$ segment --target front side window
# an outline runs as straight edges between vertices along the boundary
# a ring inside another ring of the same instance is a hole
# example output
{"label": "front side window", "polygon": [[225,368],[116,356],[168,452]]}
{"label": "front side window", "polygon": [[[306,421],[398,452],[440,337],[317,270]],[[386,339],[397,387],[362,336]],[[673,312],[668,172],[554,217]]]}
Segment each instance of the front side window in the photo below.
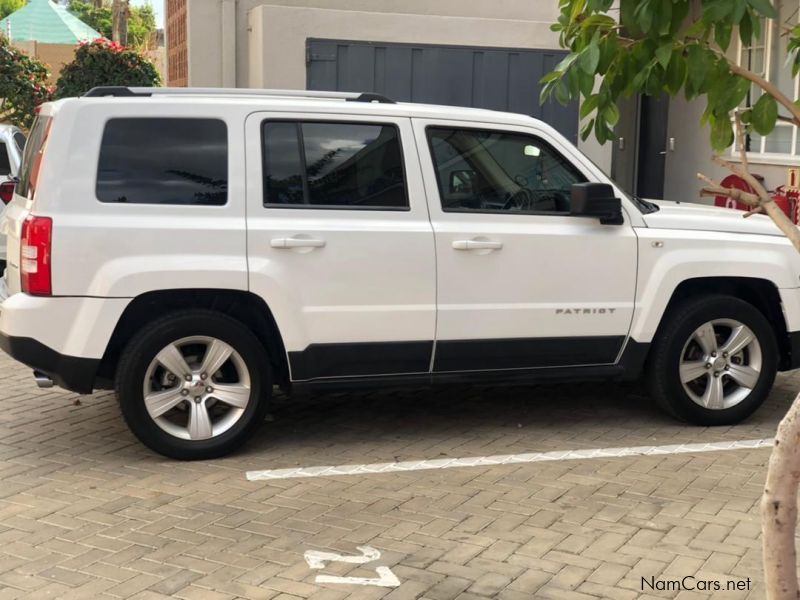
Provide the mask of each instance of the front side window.
{"label": "front side window", "polygon": [[578,170],[548,144],[536,137],[520,133],[483,130],[430,127],[427,131],[437,177],[443,211],[458,212],[468,211],[529,214],[552,213],[568,214],[570,210],[571,185],[587,180]]}
{"label": "front side window", "polygon": [[265,121],[262,132],[264,176],[264,205],[272,207],[330,208],[403,210],[408,208],[408,204],[398,128],[393,125],[331,122]]}
{"label": "front side window", "polygon": [[227,126],[223,120],[199,118],[116,118],[108,121],[103,134],[99,160],[96,193],[99,200],[106,203],[163,204],[172,205],[224,205],[227,200],[228,174],[228,151]]}

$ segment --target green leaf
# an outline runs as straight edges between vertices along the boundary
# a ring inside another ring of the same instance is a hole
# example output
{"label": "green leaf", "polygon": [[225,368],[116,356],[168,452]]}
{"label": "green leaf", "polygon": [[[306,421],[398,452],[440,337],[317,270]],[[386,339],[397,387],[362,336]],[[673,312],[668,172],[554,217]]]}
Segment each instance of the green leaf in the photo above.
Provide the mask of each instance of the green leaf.
{"label": "green leaf", "polygon": [[752,112],[751,123],[754,130],[761,135],[767,135],[774,129],[778,113],[777,101],[771,96],[767,94],[763,94],[752,108]]}
{"label": "green leaf", "polygon": [[620,113],[618,108],[615,104],[611,103],[606,106],[603,111],[603,116],[608,124],[612,126],[616,125],[618,122],[620,117]]}
{"label": "green leaf", "polygon": [[591,119],[587,124],[587,125],[583,127],[581,133],[581,137],[582,141],[586,141],[591,134],[593,129],[594,129],[595,119]]}
{"label": "green leaf", "polygon": [[575,70],[578,77],[578,85],[580,93],[583,97],[587,97],[592,94],[594,87],[595,77],[594,75],[586,74],[585,72]]}
{"label": "green leaf", "polygon": [[710,51],[698,44],[688,46],[687,58],[688,74],[688,80],[694,90],[699,90],[710,71],[713,65],[713,56],[709,56]]}
{"label": "green leaf", "polygon": [[659,5],[661,9],[657,15],[655,20],[658,25],[658,33],[661,35],[667,35],[670,31],[672,20],[672,8],[673,4],[670,0],[669,2],[663,2]]}
{"label": "green leaf", "polygon": [[[676,0],[672,6],[672,14],[669,32],[674,33],[680,30],[688,14],[689,8],[689,0]],[[743,2],[745,0],[739,0]]]}
{"label": "green leaf", "polygon": [[542,77],[538,82],[544,84],[561,77],[563,73],[556,71],[552,71]]}
{"label": "green leaf", "polygon": [[715,40],[717,44],[723,51],[727,51],[730,44],[732,30],[732,26],[730,22],[723,21],[716,24],[714,28],[715,36]]}
{"label": "green leaf", "polygon": [[634,15],[637,23],[643,33],[647,33],[651,30],[654,18],[654,11],[652,7],[653,2],[650,0],[639,0],[639,1],[634,11]]}
{"label": "green leaf", "polygon": [[716,151],[720,153],[732,145],[734,137],[731,121],[726,117],[716,118],[711,121],[711,140],[712,148]]}
{"label": "green leaf", "polygon": [[687,62],[680,51],[676,50],[673,55],[666,72],[666,76],[665,85],[669,93],[674,95],[680,90],[686,80],[687,72]]}
{"label": "green leaf", "polygon": [[739,23],[739,35],[743,46],[750,46],[752,42],[753,32],[752,26],[749,14],[745,13]]}
{"label": "green leaf", "polygon": [[578,64],[585,73],[592,75],[596,72],[600,57],[600,47],[594,39],[580,54],[578,60]]}
{"label": "green leaf", "polygon": [[770,0],[748,0],[748,3],[757,13],[770,19],[778,19],[778,14]]}
{"label": "green leaf", "polygon": [[655,52],[655,55],[658,61],[664,69],[666,69],[671,59],[672,55],[672,43],[666,43],[658,48]]}
{"label": "green leaf", "polygon": [[596,109],[599,103],[600,96],[597,94],[593,94],[585,99],[581,104],[580,109],[580,118],[584,119]]}
{"label": "green leaf", "polygon": [[734,8],[733,3],[729,0],[706,0],[703,4],[703,21],[710,24],[715,24],[724,19],[731,13]]}

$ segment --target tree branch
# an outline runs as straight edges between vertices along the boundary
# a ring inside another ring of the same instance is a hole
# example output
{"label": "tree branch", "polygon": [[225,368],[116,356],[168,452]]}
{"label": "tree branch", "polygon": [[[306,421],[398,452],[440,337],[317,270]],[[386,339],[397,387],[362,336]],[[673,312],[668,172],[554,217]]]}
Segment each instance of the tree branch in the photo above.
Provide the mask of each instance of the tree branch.
{"label": "tree branch", "polygon": [[775,99],[780,104],[786,108],[793,118],[795,124],[800,126],[800,109],[776,86],[757,74],[739,65],[725,57],[728,61],[731,72],[756,84]]}

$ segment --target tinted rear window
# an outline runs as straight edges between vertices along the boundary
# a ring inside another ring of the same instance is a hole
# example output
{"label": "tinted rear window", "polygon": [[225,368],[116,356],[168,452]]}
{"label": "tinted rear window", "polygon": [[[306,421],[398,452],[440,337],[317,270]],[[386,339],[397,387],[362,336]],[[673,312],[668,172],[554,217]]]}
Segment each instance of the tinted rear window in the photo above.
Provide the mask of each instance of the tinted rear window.
{"label": "tinted rear window", "polygon": [[18,132],[14,134],[14,139],[16,144],[20,151],[20,152],[24,151],[25,146],[26,142],[26,138],[24,134]]}
{"label": "tinted rear window", "polygon": [[117,203],[198,205],[224,205],[227,199],[228,173],[228,152],[227,127],[223,120],[186,118],[121,118],[109,120],[105,127],[100,152],[96,192],[100,202]]}
{"label": "tinted rear window", "polygon": [[361,209],[399,210],[408,208],[399,133],[396,125],[346,122],[306,122],[266,121],[263,126],[265,205],[273,207],[338,208]]}

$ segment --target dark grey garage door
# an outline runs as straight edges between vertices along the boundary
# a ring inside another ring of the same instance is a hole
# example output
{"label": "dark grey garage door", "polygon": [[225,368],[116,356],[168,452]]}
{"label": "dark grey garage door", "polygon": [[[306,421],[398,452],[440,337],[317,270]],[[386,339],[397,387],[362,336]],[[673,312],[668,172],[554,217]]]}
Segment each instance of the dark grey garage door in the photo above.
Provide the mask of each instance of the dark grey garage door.
{"label": "dark grey garage door", "polygon": [[554,67],[566,53],[562,51],[405,44],[315,39],[308,39],[307,44],[307,88],[311,90],[330,90],[380,93],[395,100],[486,108],[528,114],[548,122],[573,142],[577,142],[578,124],[578,110],[576,102],[564,108],[553,100],[543,106],[539,104],[540,78]]}

